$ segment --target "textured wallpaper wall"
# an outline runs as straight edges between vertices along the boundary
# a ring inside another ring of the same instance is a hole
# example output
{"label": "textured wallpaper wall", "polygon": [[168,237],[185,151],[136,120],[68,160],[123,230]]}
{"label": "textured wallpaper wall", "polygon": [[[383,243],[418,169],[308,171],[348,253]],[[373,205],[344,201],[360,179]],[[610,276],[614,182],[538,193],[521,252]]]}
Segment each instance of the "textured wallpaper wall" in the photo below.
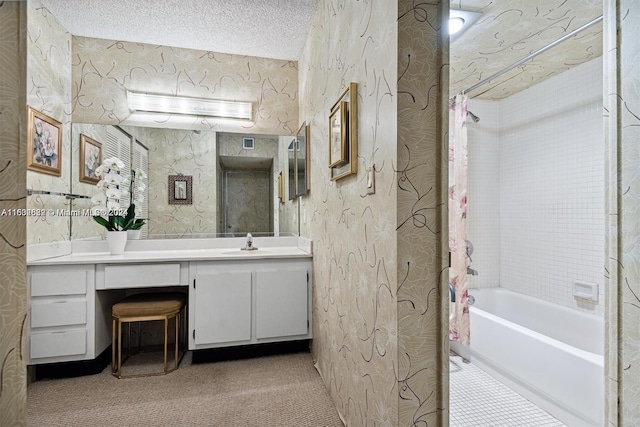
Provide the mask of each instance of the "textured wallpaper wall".
{"label": "textured wallpaper wall", "polygon": [[397,54],[398,88],[397,193],[397,238],[398,332],[399,426],[448,425],[448,377],[449,357],[447,309],[448,279],[446,267],[448,260],[448,104],[449,89],[448,60],[449,50],[447,25],[449,2],[443,0],[429,3],[419,3],[409,0],[399,0],[398,5],[398,50]]}
{"label": "textured wallpaper wall", "polygon": [[[128,128],[136,131],[136,136],[149,150],[149,171],[147,184],[149,189],[149,235],[182,235],[194,233],[215,233],[217,220],[216,207],[217,164],[216,157],[216,132],[146,128]],[[180,174],[192,176],[192,205],[168,205],[168,176]]]}
{"label": "textured wallpaper wall", "polygon": [[[313,335],[313,355],[325,383],[341,415],[349,426],[378,425],[398,425],[398,363],[396,253],[396,128],[396,66],[398,8],[396,2],[346,2],[334,0],[321,0],[300,61],[300,120],[311,124],[311,196],[301,198],[301,235],[312,238],[314,245]],[[328,162],[328,110],[351,81],[358,83],[359,173],[335,182],[330,181]],[[376,163],[376,195],[366,196],[365,169]]]}
{"label": "textured wallpaper wall", "polygon": [[[71,35],[39,1],[29,1],[27,19],[27,101],[28,105],[62,123],[62,150],[61,154],[62,166],[60,177],[33,171],[27,171],[27,187],[31,189],[68,193],[70,188],[71,142]],[[28,217],[28,244],[69,240],[69,217],[62,215],[41,215]],[[41,195],[27,196],[27,207],[34,209],[70,210],[69,202],[63,196]]]}
{"label": "textured wallpaper wall", "polygon": [[[300,65],[300,118],[311,123],[311,197],[301,199],[302,234],[314,239],[314,331],[313,354],[334,401],[348,425],[437,425],[445,419],[443,410],[446,397],[440,392],[447,380],[447,354],[443,351],[440,292],[443,266],[442,246],[446,239],[446,218],[444,214],[446,195],[445,160],[440,157],[445,139],[440,129],[445,124],[447,81],[444,50],[438,49],[440,3],[415,5],[412,1],[377,3],[327,1],[321,1]],[[329,180],[327,149],[328,110],[347,83],[358,82],[359,173],[334,183]],[[366,194],[366,169],[376,165],[376,195]]]}
{"label": "textured wallpaper wall", "polygon": [[[193,127],[198,129],[283,135],[292,134],[297,130],[298,70],[295,62],[145,44],[73,36],[73,57],[72,64],[73,96],[72,109],[74,122],[109,124],[119,124],[178,128]],[[152,116],[130,112],[126,100],[126,90],[173,95],[245,101],[253,101],[255,122],[225,121],[202,118],[197,119],[163,115]]]}
{"label": "textured wallpaper wall", "polygon": [[[24,333],[27,309],[26,264],[26,222],[24,216],[0,215],[0,339],[0,426],[24,425],[26,410],[26,370],[24,354],[26,337]],[[22,2],[0,2],[0,9],[0,83],[0,154],[0,209],[26,209],[26,173],[24,157],[26,146],[26,53],[25,49],[27,4]]]}
{"label": "textured wallpaper wall", "polygon": [[[640,24],[640,2],[632,0],[606,0],[605,5],[605,19],[609,29],[605,34],[605,73],[608,77],[604,88],[607,144],[607,153],[610,166],[607,193],[607,270],[609,283],[607,327],[609,331],[608,338],[618,336],[618,340],[607,340],[606,368],[608,379],[608,420],[613,425],[625,426],[640,425],[640,324],[637,319],[640,312],[640,223],[637,216],[640,211],[640,132],[640,69],[637,58],[640,54],[640,39],[638,35]],[[616,81],[616,73],[621,80]],[[618,34],[613,30],[618,27]]]}

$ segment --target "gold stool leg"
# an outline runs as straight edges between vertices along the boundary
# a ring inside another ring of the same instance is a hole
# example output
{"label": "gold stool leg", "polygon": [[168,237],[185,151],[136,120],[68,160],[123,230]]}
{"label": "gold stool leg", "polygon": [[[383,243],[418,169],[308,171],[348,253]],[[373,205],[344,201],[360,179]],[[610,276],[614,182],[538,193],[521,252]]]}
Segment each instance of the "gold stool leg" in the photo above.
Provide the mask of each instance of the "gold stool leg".
{"label": "gold stool leg", "polygon": [[178,312],[175,317],[175,358],[174,369],[178,369],[178,350],[179,340],[180,312]]}
{"label": "gold stool leg", "polygon": [[122,355],[122,323],[120,319],[118,319],[117,323],[118,335],[117,339],[118,345],[118,363],[117,374],[118,378],[121,378]]}
{"label": "gold stool leg", "polygon": [[113,374],[115,372],[115,368],[116,360],[115,362],[116,344],[116,319],[112,317],[112,363],[111,365]]}
{"label": "gold stool leg", "polygon": [[168,349],[168,316],[166,316],[164,320],[164,371],[165,375],[167,373]]}

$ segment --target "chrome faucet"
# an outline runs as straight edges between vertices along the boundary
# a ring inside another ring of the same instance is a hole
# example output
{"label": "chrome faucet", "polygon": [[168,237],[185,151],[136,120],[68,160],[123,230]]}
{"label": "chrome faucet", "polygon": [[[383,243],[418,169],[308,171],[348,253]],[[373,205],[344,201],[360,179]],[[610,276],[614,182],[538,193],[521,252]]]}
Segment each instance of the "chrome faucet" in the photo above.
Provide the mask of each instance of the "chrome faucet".
{"label": "chrome faucet", "polygon": [[240,249],[243,250],[257,250],[258,248],[253,246],[253,238],[251,234],[252,233],[247,233],[245,247]]}
{"label": "chrome faucet", "polygon": [[470,268],[472,267],[467,266],[467,274],[470,274],[476,276],[474,275],[478,275],[478,271],[474,269]]}

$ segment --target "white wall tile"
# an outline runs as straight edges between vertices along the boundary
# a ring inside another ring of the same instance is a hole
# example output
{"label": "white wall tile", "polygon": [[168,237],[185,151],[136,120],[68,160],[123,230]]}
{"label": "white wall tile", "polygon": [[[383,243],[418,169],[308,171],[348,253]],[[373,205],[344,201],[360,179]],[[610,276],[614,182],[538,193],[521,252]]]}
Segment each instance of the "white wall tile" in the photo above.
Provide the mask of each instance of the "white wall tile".
{"label": "white wall tile", "polygon": [[[472,100],[469,109],[481,118],[480,123],[469,123],[469,237],[476,247],[471,266],[480,272],[470,282],[472,287],[501,286],[525,294],[571,307],[600,314],[604,312],[604,156],[602,105],[602,59],[598,58],[543,82],[534,87],[497,102]],[[574,280],[598,283],[600,292],[598,303],[589,303],[572,297],[572,284]]]}

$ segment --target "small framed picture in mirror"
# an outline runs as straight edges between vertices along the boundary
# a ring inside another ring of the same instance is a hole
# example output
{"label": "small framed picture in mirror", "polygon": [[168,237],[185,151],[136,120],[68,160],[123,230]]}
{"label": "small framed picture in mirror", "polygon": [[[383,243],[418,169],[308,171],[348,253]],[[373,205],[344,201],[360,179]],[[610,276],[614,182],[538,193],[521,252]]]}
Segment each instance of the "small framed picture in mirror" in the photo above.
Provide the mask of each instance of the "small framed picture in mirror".
{"label": "small framed picture in mirror", "polygon": [[80,138],[79,171],[80,173],[79,181],[87,183],[96,184],[100,181],[100,177],[95,172],[102,162],[102,144],[99,142],[81,133]]}
{"label": "small framed picture in mirror", "polygon": [[168,204],[187,205],[192,204],[192,176],[180,175],[169,175],[168,196]]}

